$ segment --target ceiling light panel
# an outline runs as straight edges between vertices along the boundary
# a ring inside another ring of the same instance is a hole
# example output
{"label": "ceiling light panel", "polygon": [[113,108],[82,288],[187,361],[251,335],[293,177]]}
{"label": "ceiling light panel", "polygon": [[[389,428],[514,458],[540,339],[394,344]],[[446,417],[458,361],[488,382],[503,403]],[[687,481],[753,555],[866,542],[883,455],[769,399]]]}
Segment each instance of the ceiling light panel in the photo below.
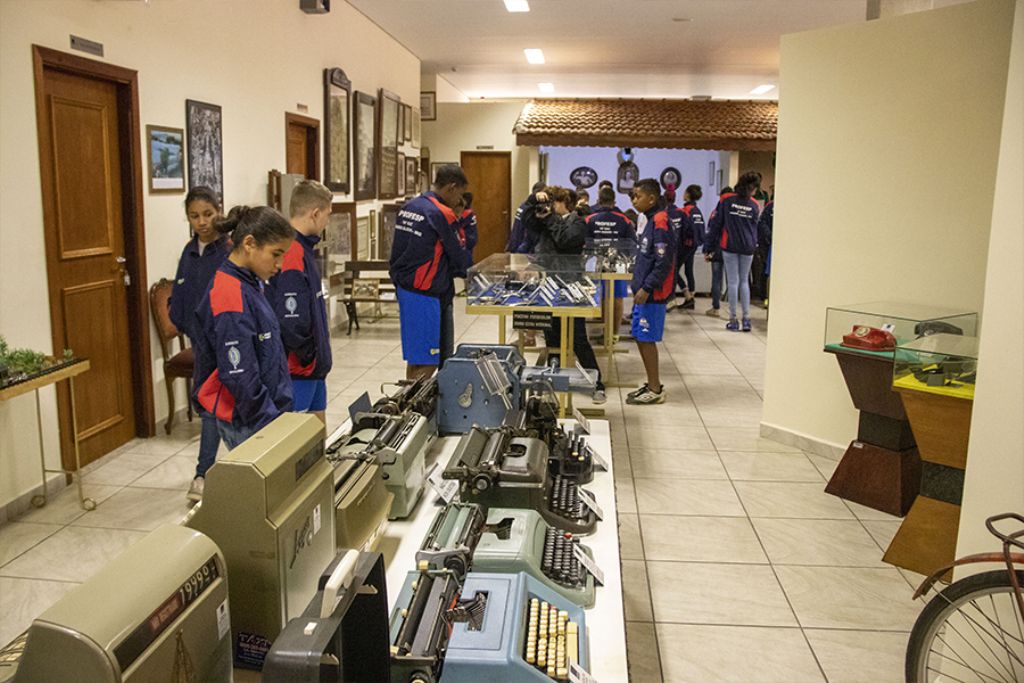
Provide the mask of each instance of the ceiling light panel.
{"label": "ceiling light panel", "polygon": [[528,0],[504,0],[504,4],[508,12],[514,13],[519,12],[529,12],[530,10]]}
{"label": "ceiling light panel", "polygon": [[555,90],[554,84],[549,82],[542,82],[538,84],[538,88],[540,92],[545,93],[553,93]]}
{"label": "ceiling light panel", "polygon": [[523,50],[527,60],[531,64],[545,64],[545,59],[544,54],[542,50],[538,48],[528,48]]}
{"label": "ceiling light panel", "polygon": [[763,84],[756,87],[750,91],[750,94],[755,95],[762,95],[774,90],[776,86],[772,84]]}

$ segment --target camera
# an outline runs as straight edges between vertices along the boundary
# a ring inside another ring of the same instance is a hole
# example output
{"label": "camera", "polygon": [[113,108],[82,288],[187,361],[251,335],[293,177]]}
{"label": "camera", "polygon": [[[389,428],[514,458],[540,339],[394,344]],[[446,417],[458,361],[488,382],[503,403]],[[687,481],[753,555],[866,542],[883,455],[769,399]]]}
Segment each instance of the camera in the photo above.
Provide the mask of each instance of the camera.
{"label": "camera", "polygon": [[552,209],[552,201],[547,202],[539,203],[535,206],[534,211],[535,215],[539,218],[545,218],[551,213]]}

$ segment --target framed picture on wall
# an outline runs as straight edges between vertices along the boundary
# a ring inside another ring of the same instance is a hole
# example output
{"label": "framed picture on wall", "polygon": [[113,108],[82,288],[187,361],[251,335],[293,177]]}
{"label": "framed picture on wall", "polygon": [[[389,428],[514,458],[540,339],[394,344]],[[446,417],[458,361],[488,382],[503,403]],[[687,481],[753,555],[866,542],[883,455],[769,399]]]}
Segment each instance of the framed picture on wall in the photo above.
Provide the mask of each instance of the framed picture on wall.
{"label": "framed picture on wall", "polygon": [[416,194],[422,191],[418,186],[418,160],[414,157],[408,157],[405,162],[406,188],[406,195]]}
{"label": "framed picture on wall", "polygon": [[184,129],[146,125],[146,137],[149,156],[149,192],[154,193],[176,193],[183,192],[185,187],[184,164]]}
{"label": "framed picture on wall", "polygon": [[354,97],[354,136],[353,165],[355,178],[354,197],[357,201],[376,198],[377,182],[376,139],[376,113],[377,101],[373,96],[357,91]]}
{"label": "framed picture on wall", "polygon": [[421,112],[422,121],[432,121],[436,120],[436,91],[423,91],[421,94],[420,106]]}
{"label": "framed picture on wall", "polygon": [[355,248],[356,260],[364,261],[371,259],[370,244],[371,220],[370,216],[364,216],[356,219],[356,227]]}
{"label": "framed picture on wall", "polygon": [[211,188],[224,204],[223,187],[223,154],[222,131],[222,111],[220,106],[193,100],[186,100],[186,126],[188,161],[188,189],[202,185]]}
{"label": "framed picture on wall", "polygon": [[351,170],[349,165],[351,92],[351,83],[341,68],[324,69],[324,90],[325,94],[324,113],[324,183],[331,191],[346,193],[350,192]]}
{"label": "framed picture on wall", "polygon": [[400,127],[401,105],[398,96],[384,89],[380,89],[378,101],[378,197],[382,199],[389,199],[398,196],[398,148],[400,141]]}
{"label": "framed picture on wall", "polygon": [[397,182],[397,196],[404,197],[406,193],[406,156],[400,152],[397,155],[397,166],[396,170]]}
{"label": "framed picture on wall", "polygon": [[725,187],[724,182],[724,178],[723,169],[717,169],[717,176],[716,191],[720,194],[723,188]]}
{"label": "framed picture on wall", "polygon": [[369,213],[369,241],[369,259],[379,259],[378,248],[377,210],[371,210]]}
{"label": "framed picture on wall", "polygon": [[356,228],[356,204],[352,202],[337,202],[332,204],[332,211],[320,245],[324,245],[325,259],[321,272],[322,278],[327,281],[330,290],[335,290],[342,286],[342,275],[347,261],[353,260],[358,251]]}
{"label": "framed picture on wall", "polygon": [[381,207],[379,227],[378,254],[379,260],[388,260],[390,257],[394,236],[398,213],[400,206],[397,204],[386,204]]}
{"label": "framed picture on wall", "polygon": [[430,165],[430,175],[429,173],[430,183],[435,178],[440,167],[447,165],[453,165],[457,162],[432,162]]}
{"label": "framed picture on wall", "polygon": [[409,105],[403,105],[403,140],[406,142],[412,142],[413,120],[413,108]]}
{"label": "framed picture on wall", "polygon": [[716,180],[716,165],[714,161],[709,161],[709,172],[707,184],[713,186]]}
{"label": "framed picture on wall", "polygon": [[412,134],[411,143],[414,148],[420,148],[421,144],[422,129],[421,126],[421,114],[419,108],[412,108]]}

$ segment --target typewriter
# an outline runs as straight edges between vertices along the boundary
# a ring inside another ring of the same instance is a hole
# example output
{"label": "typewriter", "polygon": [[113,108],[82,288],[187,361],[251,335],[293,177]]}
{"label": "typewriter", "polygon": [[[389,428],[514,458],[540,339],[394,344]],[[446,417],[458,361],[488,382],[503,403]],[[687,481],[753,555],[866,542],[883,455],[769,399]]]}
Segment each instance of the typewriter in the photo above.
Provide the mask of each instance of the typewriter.
{"label": "typewriter", "polygon": [[425,455],[434,437],[426,417],[414,412],[398,414],[355,412],[352,431],[339,439],[326,449],[327,457],[332,463],[340,464],[349,461],[377,463],[382,467],[387,491],[393,496],[388,515],[388,519],[402,519],[409,515],[420,498],[425,480]]}
{"label": "typewriter", "polygon": [[463,577],[472,566],[474,552],[484,530],[486,520],[484,511],[479,505],[470,503],[451,503],[438,511],[416,555],[417,566],[433,569],[448,569]]}
{"label": "typewriter", "polygon": [[392,394],[383,396],[374,403],[370,412],[397,415],[409,412],[417,413],[425,417],[433,429],[435,424],[438,396],[437,377],[425,378],[414,380],[400,380],[394,384],[398,389]]}
{"label": "typewriter", "polygon": [[511,428],[486,429],[475,427],[461,438],[442,475],[446,479],[458,480],[460,484],[460,499],[465,502],[475,502],[487,508],[495,507],[533,509],[540,513],[549,524],[574,534],[588,534],[593,532],[598,518],[581,497],[579,486],[571,477],[549,474],[549,453],[547,445],[538,439],[529,437],[517,437]]}
{"label": "typewriter", "polygon": [[427,571],[409,573],[391,616],[391,683],[482,683],[489,680],[519,683],[569,680],[569,667],[574,662],[586,670],[589,664],[584,612],[581,608],[524,573],[508,574],[468,573],[461,585],[452,571]]}

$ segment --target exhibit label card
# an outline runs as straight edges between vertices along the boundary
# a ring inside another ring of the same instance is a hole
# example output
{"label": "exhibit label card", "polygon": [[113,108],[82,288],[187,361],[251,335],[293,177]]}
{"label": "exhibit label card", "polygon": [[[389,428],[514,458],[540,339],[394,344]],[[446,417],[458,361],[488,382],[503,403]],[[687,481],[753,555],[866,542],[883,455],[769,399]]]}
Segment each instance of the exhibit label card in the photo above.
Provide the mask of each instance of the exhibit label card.
{"label": "exhibit label card", "polygon": [[578,487],[578,494],[579,498],[589,509],[593,511],[597,518],[600,520],[604,520],[603,512],[593,495],[593,494],[581,487]]}
{"label": "exhibit label card", "polygon": [[580,544],[573,544],[573,549],[574,555],[584,567],[594,578],[597,584],[604,586],[604,574],[593,558],[585,552]]}
{"label": "exhibit label card", "polygon": [[440,464],[435,464],[432,469],[427,480],[430,485],[446,504],[450,504],[458,498],[459,488],[459,482],[456,480],[447,480],[442,477],[442,469]]}
{"label": "exhibit label card", "polygon": [[598,683],[596,678],[586,671],[575,661],[571,661],[569,669],[569,679],[570,683]]}

